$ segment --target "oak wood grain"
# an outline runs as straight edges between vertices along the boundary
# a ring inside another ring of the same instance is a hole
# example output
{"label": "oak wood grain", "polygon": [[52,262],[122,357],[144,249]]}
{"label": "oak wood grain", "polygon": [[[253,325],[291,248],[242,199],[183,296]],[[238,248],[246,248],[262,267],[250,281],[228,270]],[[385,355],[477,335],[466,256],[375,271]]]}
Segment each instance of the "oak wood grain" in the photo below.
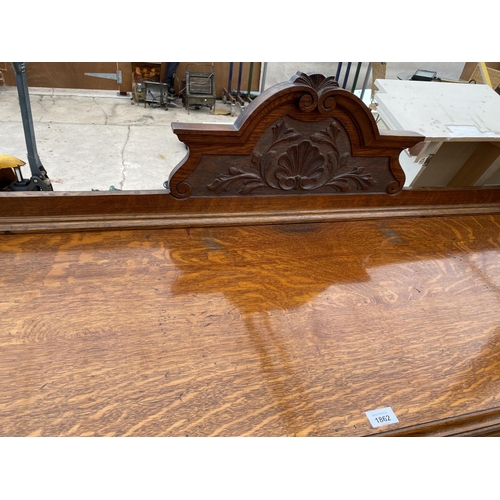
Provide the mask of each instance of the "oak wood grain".
{"label": "oak wood grain", "polygon": [[[3,271],[0,283],[0,435],[239,436],[355,436],[391,433],[417,434],[464,415],[495,413],[500,406],[500,307],[500,215],[483,215],[241,227],[217,227],[0,236],[0,261]],[[391,405],[401,423],[372,430],[364,412]],[[443,424],[443,434],[456,432],[452,424]]]}
{"label": "oak wood grain", "polygon": [[[499,299],[500,189],[435,189],[399,190],[403,176],[397,158],[401,149],[421,140],[412,134],[379,134],[370,112],[328,78],[303,76],[274,88],[232,126],[179,126],[176,131],[192,152],[172,175],[175,197],[166,192],[98,193],[0,193],[0,368],[0,435],[229,436],[494,435],[500,433]],[[219,196],[218,187],[227,188],[227,174],[240,175],[224,158],[226,154],[253,155],[261,175],[253,181],[288,193]],[[342,190],[343,174],[367,174],[358,170],[339,173],[350,150],[379,184],[375,192]],[[373,430],[364,412],[391,405],[400,423]],[[308,188],[322,186],[342,188],[337,195]],[[283,150],[279,134],[291,140]],[[209,155],[221,156],[214,162],[202,163]]]}
{"label": "oak wood grain", "polygon": [[419,188],[404,190],[396,196],[364,195],[325,196],[321,195],[304,196],[233,198],[192,198],[177,201],[165,192],[136,192],[96,193],[46,192],[0,193],[0,233],[20,233],[103,230],[120,229],[250,225],[386,218],[445,216],[467,214],[494,214],[500,212],[500,188],[434,189]]}

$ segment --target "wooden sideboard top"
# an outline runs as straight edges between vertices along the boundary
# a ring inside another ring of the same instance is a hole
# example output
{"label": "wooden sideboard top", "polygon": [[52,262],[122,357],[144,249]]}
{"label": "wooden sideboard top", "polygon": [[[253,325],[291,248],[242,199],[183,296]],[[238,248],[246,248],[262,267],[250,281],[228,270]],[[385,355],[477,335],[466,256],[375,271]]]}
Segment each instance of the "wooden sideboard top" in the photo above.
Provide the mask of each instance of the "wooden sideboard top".
{"label": "wooden sideboard top", "polygon": [[[477,421],[466,416],[484,414],[490,429],[500,424],[499,298],[500,276],[500,215],[482,215],[279,225],[21,235],[0,235],[3,274],[0,283],[0,410],[0,435],[239,436],[358,436],[400,431],[427,434],[454,434],[477,429]],[[373,430],[364,412],[390,405],[400,422]]]}
{"label": "wooden sideboard top", "polygon": [[[174,125],[174,131],[190,150],[168,180],[169,192],[77,193],[0,193],[0,435],[101,436],[321,436],[406,435],[492,435],[500,432],[499,290],[500,284],[500,188],[403,190],[404,175],[398,160],[402,150],[424,139],[415,133],[381,134],[367,106],[329,77],[299,74],[259,96],[233,125]],[[400,422],[373,429],[364,412],[391,406]]]}

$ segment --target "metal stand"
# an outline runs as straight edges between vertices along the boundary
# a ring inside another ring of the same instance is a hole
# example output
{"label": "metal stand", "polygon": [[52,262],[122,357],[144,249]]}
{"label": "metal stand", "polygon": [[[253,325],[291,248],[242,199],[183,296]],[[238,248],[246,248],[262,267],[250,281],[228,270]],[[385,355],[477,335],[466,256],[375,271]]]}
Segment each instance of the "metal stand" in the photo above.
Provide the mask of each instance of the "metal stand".
{"label": "metal stand", "polygon": [[53,189],[51,182],[47,175],[46,171],[41,163],[37,150],[34,131],[31,109],[26,74],[26,63],[21,62],[12,63],[16,76],[16,82],[18,93],[23,125],[28,156],[28,161],[32,175],[30,179],[23,179],[19,171],[20,178],[9,185],[9,190],[14,191],[52,191]]}
{"label": "metal stand", "polygon": [[225,104],[229,101],[231,105],[231,116],[234,116],[234,110],[235,104],[239,104],[242,113],[245,109],[245,104],[252,102],[251,86],[253,73],[253,62],[250,63],[248,83],[248,90],[245,95],[241,88],[243,65],[242,61],[239,63],[238,86],[236,90],[233,90],[232,85],[233,65],[232,61],[230,64],[228,86],[227,88],[223,88],[222,95],[223,104]]}

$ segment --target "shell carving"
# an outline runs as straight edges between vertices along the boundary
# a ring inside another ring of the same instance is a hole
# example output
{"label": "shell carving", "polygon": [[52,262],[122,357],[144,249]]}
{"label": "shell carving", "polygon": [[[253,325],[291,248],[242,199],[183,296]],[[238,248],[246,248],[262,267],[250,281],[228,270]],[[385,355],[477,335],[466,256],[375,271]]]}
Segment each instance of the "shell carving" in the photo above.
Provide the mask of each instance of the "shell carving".
{"label": "shell carving", "polygon": [[281,155],[278,160],[278,167],[275,172],[276,177],[280,188],[285,190],[298,189],[308,190],[314,188],[317,181],[325,172],[325,159],[317,147],[313,146],[309,141],[302,141],[302,142],[289,148],[287,152]]}
{"label": "shell carving", "polygon": [[[216,193],[228,191],[234,186],[239,186],[238,194],[249,194],[261,188],[269,188],[285,191],[311,191],[326,185],[336,191],[346,192],[359,189],[363,190],[375,184],[371,175],[363,174],[363,168],[355,167],[347,172],[339,173],[339,169],[345,166],[350,153],[340,153],[337,146],[337,140],[340,130],[339,123],[333,120],[327,129],[306,138],[300,133],[285,124],[284,120],[280,119],[272,128],[273,142],[263,153],[255,150],[252,155],[250,164],[244,167],[229,167],[229,174],[222,174],[209,185],[208,189]],[[282,143],[295,141],[295,144],[282,151],[283,147]],[[323,144],[323,152],[318,146]],[[281,148],[276,147],[281,144]]]}

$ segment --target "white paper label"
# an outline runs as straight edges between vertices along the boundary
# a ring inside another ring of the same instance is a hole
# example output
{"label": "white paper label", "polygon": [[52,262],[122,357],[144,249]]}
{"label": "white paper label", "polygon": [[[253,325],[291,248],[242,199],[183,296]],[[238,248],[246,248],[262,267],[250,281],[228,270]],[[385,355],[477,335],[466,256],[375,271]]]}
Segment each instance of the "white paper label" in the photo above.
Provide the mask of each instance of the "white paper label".
{"label": "white paper label", "polygon": [[365,412],[371,424],[374,428],[399,422],[399,421],[393,411],[390,407],[383,408]]}

